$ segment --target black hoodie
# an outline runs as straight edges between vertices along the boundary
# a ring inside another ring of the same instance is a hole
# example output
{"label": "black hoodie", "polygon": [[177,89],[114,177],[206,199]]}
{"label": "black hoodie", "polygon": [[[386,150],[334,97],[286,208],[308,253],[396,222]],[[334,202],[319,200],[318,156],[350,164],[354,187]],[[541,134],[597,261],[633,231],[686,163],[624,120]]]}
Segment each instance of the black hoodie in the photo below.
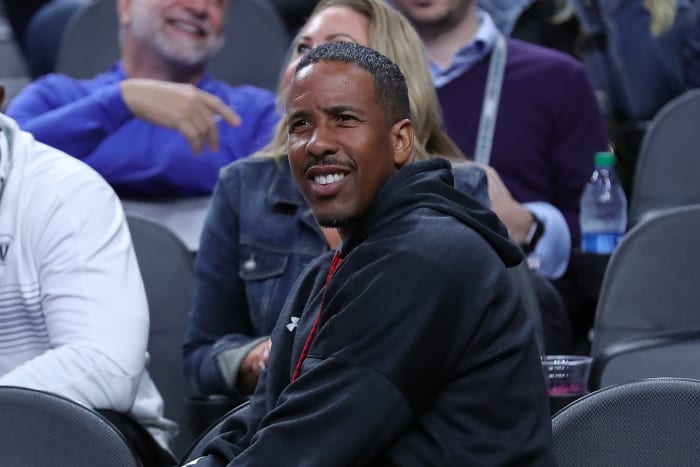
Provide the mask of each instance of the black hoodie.
{"label": "black hoodie", "polygon": [[[272,334],[272,353],[269,367],[262,377],[245,415],[231,417],[223,427],[224,434],[209,444],[210,455],[194,465],[299,466],[446,466],[553,465],[550,450],[551,424],[539,356],[532,329],[505,269],[521,261],[521,251],[508,240],[506,230],[494,214],[475,201],[452,188],[452,175],[447,161],[434,159],[408,165],[387,181],[363,218],[356,221],[340,252],[343,261],[327,281],[331,253],[311,263],[294,286]],[[291,377],[321,308],[320,320],[297,379]]]}
{"label": "black hoodie", "polygon": [[435,158],[406,166],[395,176],[389,179],[380,190],[369,210],[353,229],[353,233],[343,248],[343,257],[355,246],[365,240],[371,232],[382,228],[412,211],[427,208],[455,218],[481,235],[493,248],[501,258],[506,267],[512,267],[520,263],[523,258],[522,251],[509,240],[507,230],[495,214],[473,198],[454,188],[454,179],[450,165],[445,159]]}

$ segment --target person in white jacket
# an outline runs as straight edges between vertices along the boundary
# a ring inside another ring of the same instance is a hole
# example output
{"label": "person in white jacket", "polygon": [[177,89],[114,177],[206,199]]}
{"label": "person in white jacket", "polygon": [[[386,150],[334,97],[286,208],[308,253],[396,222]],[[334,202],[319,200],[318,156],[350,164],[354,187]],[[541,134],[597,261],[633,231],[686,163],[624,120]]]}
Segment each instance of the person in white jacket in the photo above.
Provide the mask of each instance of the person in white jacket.
{"label": "person in white jacket", "polygon": [[165,450],[177,425],[163,417],[163,400],[146,371],[149,318],[146,295],[120,201],[111,188],[95,171],[82,162],[36,140],[5,115],[0,115],[0,385],[19,386],[53,392],[93,409],[110,409],[128,414],[144,426]]}

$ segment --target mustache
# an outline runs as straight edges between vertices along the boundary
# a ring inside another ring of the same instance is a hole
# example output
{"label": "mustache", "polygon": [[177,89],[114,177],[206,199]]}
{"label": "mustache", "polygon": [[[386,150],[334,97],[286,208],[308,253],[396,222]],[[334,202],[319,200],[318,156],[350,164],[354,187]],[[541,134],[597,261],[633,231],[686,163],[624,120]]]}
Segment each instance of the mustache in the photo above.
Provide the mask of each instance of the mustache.
{"label": "mustache", "polygon": [[340,166],[345,167],[349,169],[354,169],[354,165],[349,161],[340,159],[336,157],[330,156],[319,158],[308,156],[305,162],[302,167],[302,173],[306,172],[313,167],[320,166],[318,167],[329,166]]}

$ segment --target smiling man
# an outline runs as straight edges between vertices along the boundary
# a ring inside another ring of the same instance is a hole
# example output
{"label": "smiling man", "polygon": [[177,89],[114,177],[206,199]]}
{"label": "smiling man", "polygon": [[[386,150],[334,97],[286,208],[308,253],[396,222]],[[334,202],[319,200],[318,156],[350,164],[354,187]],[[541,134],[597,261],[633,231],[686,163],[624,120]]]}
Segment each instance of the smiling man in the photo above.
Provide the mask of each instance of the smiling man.
{"label": "smiling man", "polygon": [[[305,69],[296,78],[295,93],[290,93],[288,103],[290,164],[298,186],[322,226],[339,228],[343,237],[349,236],[354,221],[368,209],[381,185],[395,172],[409,162],[412,156],[413,131],[410,120],[408,102],[379,102],[373,93],[366,92],[372,78],[367,71],[357,66],[350,67],[345,62],[325,62]],[[393,157],[377,157],[376,153],[391,155]]]}
{"label": "smiling man", "polygon": [[[49,75],[34,82],[16,97],[7,112],[39,140],[64,151],[92,166],[122,195],[206,195],[212,192],[220,168],[232,161],[250,155],[269,141],[278,118],[271,92],[250,86],[230,87],[205,73],[205,68],[224,40],[222,33],[227,0],[118,0],[122,58],[109,71],[89,80],[76,80],[63,75]],[[231,66],[246,66],[232,62]]]}
{"label": "smiling man", "polygon": [[251,400],[249,410],[232,416],[206,450],[207,455],[187,465],[206,466],[344,466],[551,465],[549,414],[539,357],[532,330],[505,268],[522,260],[519,248],[509,242],[505,229],[492,212],[484,210],[478,202],[454,189],[450,164],[440,158],[413,163],[413,136],[405,80],[398,67],[377,52],[356,44],[335,42],[313,49],[299,64],[287,98],[289,164],[298,185],[320,224],[339,228],[343,241],[338,250],[311,263],[298,281],[286,303],[272,337],[272,356]]}

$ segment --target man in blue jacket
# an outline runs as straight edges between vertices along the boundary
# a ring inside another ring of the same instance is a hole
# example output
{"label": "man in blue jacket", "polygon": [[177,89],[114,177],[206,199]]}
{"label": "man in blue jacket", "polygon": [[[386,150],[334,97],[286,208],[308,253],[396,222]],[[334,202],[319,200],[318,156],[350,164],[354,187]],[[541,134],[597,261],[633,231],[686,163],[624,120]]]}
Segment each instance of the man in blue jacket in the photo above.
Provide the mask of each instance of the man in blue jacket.
{"label": "man in blue jacket", "polygon": [[[15,98],[6,112],[39,140],[77,157],[93,167],[122,195],[168,195],[189,196],[210,194],[213,189],[220,168],[232,161],[249,155],[269,141],[278,118],[271,92],[250,86],[230,87],[205,73],[206,64],[223,42],[222,29],[226,1],[120,0],[118,4],[122,58],[110,70],[89,80],[77,80],[58,74],[48,75],[34,82]],[[233,62],[230,66],[246,66]]]}
{"label": "man in blue jacket", "polygon": [[252,397],[249,410],[226,421],[221,435],[209,444],[205,456],[188,464],[199,466],[351,466],[491,465],[552,466],[550,447],[551,427],[540,361],[532,329],[505,269],[522,261],[520,249],[509,241],[505,227],[477,201],[455,190],[449,163],[441,158],[413,163],[413,133],[405,81],[398,67],[377,52],[356,44],[334,42],[317,47],[300,61],[287,98],[290,169],[320,225],[339,229],[343,241],[339,249],[312,262],[297,282],[272,333],[271,359]]}

